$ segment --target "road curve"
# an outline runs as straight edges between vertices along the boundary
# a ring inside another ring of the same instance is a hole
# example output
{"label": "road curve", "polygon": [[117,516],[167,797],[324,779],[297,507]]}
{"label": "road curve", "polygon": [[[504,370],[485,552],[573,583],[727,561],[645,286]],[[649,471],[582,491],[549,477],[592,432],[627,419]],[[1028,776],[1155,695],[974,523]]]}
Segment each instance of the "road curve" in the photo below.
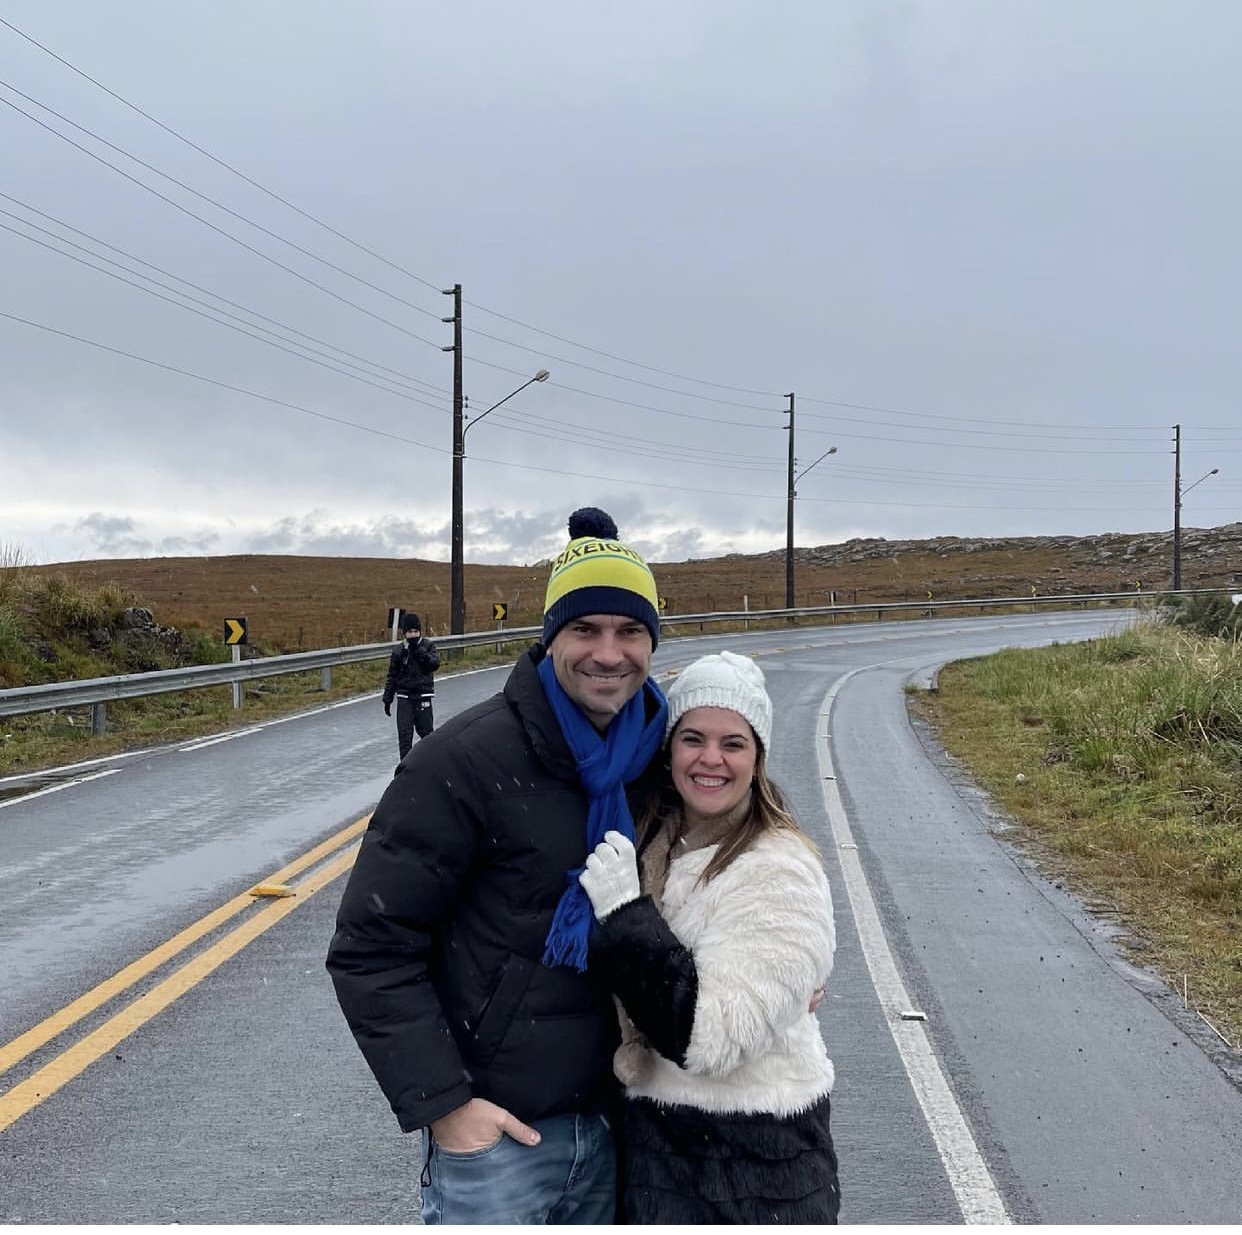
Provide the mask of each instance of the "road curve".
{"label": "road curve", "polygon": [[[0,787],[0,1223],[408,1223],[418,1202],[413,1138],[400,1136],[337,1011],[321,964],[354,835],[391,774],[396,739],[374,696],[207,743],[182,743]],[[1115,614],[1050,614],[811,628],[666,641],[655,658],[661,675],[722,644],[758,657],[776,703],[773,770],[826,857],[840,931],[836,968],[820,1014],[839,1075],[833,1103],[847,1222],[1233,1222],[1242,1214],[1242,1098],[1162,985],[1122,961],[1107,931],[1006,844],[1002,822],[906,717],[902,686],[933,665],[1003,647],[1089,637],[1129,619]],[[501,672],[442,676],[436,707],[440,720],[498,689]],[[275,902],[247,897],[250,886],[281,872],[298,895]],[[89,994],[114,979],[92,1007]]]}

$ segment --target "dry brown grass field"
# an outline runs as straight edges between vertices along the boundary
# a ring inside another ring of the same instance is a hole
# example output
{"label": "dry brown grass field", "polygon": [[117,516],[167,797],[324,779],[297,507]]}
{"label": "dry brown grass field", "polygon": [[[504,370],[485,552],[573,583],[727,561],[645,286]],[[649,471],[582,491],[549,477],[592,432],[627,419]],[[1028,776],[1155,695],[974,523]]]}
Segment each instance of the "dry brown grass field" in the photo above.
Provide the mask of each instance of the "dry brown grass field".
{"label": "dry brown grass field", "polygon": [[[385,623],[390,605],[418,611],[429,634],[446,634],[449,620],[449,564],[422,560],[260,555],[227,556],[80,561],[39,568],[91,586],[113,583],[134,594],[162,625],[222,630],[225,617],[247,617],[251,641],[271,652],[357,644],[387,638]],[[826,604],[833,589],[838,603],[922,601],[930,591],[936,599],[1029,595],[1033,586],[1040,595],[1129,590],[1134,575],[1116,564],[1086,562],[1066,548],[1021,545],[973,552],[931,551],[920,542],[900,542],[887,555],[841,565],[825,565],[816,549],[796,550],[796,605]],[[750,609],[779,608],[784,604],[784,552],[651,564],[661,593],[667,600],[666,615],[741,610],[747,597]],[[489,629],[493,601],[507,602],[509,627],[539,625],[548,565],[498,566],[465,564],[466,630]],[[1150,570],[1145,589],[1156,590],[1168,582]],[[1192,563],[1186,563],[1185,586],[1197,586]]]}

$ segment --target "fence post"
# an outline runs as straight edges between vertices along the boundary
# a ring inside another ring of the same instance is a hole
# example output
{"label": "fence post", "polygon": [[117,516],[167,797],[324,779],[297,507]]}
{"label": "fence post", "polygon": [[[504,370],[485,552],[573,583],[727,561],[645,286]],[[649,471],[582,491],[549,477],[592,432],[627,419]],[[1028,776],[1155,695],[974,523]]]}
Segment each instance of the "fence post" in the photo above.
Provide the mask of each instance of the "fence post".
{"label": "fence post", "polygon": [[103,736],[106,732],[106,703],[98,702],[91,705],[91,730],[93,736]]}
{"label": "fence post", "polygon": [[331,690],[331,666],[326,666],[321,669],[320,684],[320,689],[325,692]]}

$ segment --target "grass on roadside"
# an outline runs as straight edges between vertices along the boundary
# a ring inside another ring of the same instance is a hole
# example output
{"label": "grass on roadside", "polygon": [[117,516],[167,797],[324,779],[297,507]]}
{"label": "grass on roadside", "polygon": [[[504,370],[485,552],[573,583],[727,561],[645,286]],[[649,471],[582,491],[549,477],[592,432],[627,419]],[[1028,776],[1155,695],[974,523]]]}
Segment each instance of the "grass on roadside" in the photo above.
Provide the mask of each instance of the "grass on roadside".
{"label": "grass on roadside", "polygon": [[940,673],[938,692],[914,697],[913,704],[931,723],[944,746],[1017,822],[1022,842],[1044,869],[1092,900],[1108,902],[1133,935],[1134,959],[1157,970],[1179,992],[1187,982],[1191,1001],[1236,1045],[1242,1036],[1242,642],[1194,636],[1155,623],[1094,642],[1015,650],[948,666]]}

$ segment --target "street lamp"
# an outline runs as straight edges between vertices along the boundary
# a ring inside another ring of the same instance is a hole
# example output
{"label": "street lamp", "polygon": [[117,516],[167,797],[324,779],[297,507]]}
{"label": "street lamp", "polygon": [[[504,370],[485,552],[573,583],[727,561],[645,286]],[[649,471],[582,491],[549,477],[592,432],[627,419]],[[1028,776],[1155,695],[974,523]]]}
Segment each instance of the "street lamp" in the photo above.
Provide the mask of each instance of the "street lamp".
{"label": "street lamp", "polygon": [[528,380],[467,423],[460,400],[455,400],[453,422],[450,607],[450,634],[464,634],[465,616],[463,553],[463,466],[465,455],[465,437],[467,429],[533,383],[546,381],[550,375],[548,370],[540,369]]}
{"label": "street lamp", "polygon": [[1181,587],[1181,506],[1184,495],[1211,476],[1219,473],[1219,468],[1213,468],[1183,490],[1180,485],[1180,473],[1175,478],[1174,526],[1173,531],[1173,572],[1172,591],[1179,591]]}
{"label": "street lamp", "polygon": [[790,402],[788,413],[790,417],[788,452],[787,520],[786,555],[786,587],[785,608],[791,611],[794,607],[794,504],[796,496],[796,483],[825,458],[838,451],[835,445],[828,449],[806,468],[795,475],[794,421],[795,399],[794,393],[790,393],[786,396]]}

